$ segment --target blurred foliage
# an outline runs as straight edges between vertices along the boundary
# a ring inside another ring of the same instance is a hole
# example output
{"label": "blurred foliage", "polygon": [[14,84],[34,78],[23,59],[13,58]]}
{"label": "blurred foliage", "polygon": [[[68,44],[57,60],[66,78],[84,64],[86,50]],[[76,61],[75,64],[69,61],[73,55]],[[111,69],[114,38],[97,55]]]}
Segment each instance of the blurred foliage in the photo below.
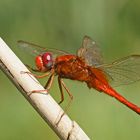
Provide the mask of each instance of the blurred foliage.
{"label": "blurred foliage", "polygon": [[[124,56],[137,53],[140,53],[140,1],[136,0],[121,0],[117,1],[113,0],[91,0],[83,1],[85,0],[77,1],[73,0],[69,1],[62,0],[60,1],[56,0],[50,1],[52,0],[29,0],[31,1],[25,0],[24,1],[18,0],[5,0],[0,2],[0,35],[20,58],[26,63],[29,61],[25,56],[25,52],[20,51],[17,47],[16,41],[20,39],[42,45],[51,48],[55,48],[75,53],[78,48],[80,47],[83,36],[88,35],[92,37],[102,49],[106,61],[111,61]],[[75,119],[89,136],[91,139],[104,140],[125,140],[123,139],[132,140],[130,139],[139,140],[140,136],[139,129],[140,131],[140,117],[129,109],[115,100],[103,94],[101,94],[92,89],[90,91],[84,83],[72,82],[69,80],[64,80],[70,89],[74,96],[74,100],[68,113],[74,121]],[[0,70],[0,87],[1,91],[0,102],[0,140],[21,140],[25,139],[28,140],[32,139],[36,140],[59,139],[25,100],[2,72]],[[127,98],[133,102],[140,105],[139,82],[135,84],[115,89]],[[57,82],[55,82],[51,91],[54,98],[58,101],[60,97],[58,91]],[[66,94],[66,100],[62,106],[65,107],[68,99]],[[45,79],[42,81],[43,85],[46,81]]]}

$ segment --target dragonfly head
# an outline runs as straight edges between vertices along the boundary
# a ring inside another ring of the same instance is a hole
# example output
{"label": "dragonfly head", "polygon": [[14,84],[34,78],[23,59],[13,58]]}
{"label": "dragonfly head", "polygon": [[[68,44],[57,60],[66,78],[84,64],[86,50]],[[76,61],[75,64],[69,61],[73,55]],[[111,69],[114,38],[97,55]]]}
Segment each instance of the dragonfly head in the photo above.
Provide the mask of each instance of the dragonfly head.
{"label": "dragonfly head", "polygon": [[43,71],[47,71],[51,69],[53,65],[53,61],[52,54],[48,52],[46,52],[42,54],[37,56],[35,62],[38,69],[43,72]]}

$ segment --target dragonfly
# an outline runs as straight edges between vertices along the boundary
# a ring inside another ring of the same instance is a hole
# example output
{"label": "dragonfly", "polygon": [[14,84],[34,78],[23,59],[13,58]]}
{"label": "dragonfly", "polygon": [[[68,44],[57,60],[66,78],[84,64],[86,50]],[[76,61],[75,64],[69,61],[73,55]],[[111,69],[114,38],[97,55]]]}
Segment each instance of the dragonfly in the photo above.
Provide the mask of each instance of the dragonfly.
{"label": "dragonfly", "polygon": [[34,68],[28,66],[32,71],[44,73],[41,76],[34,74],[33,75],[38,78],[42,78],[48,76],[49,76],[48,80],[44,88],[49,90],[50,89],[53,82],[55,75],[58,79],[58,83],[61,95],[61,99],[59,103],[60,105],[64,100],[64,90],[63,92],[64,88],[68,94],[69,95],[71,100],[73,99],[73,95],[71,94],[69,90],[66,86],[63,80],[64,79],[68,79],[75,80],[86,83],[89,88],[93,88],[100,92],[102,92],[114,98],[132,110],[138,114],[140,114],[140,107],[139,107],[126,99],[126,98],[119,94],[119,93],[113,88],[117,86],[130,84],[140,80],[140,55],[131,55],[117,60],[109,64],[104,63],[102,55],[101,50],[94,40],[93,40],[88,36],[84,36],[81,47],[78,50],[76,54],[71,54],[62,50],[52,49],[45,48],[35,44],[23,41],[22,40],[18,41],[18,46],[29,52],[31,52],[35,57],[35,61],[36,67]]}

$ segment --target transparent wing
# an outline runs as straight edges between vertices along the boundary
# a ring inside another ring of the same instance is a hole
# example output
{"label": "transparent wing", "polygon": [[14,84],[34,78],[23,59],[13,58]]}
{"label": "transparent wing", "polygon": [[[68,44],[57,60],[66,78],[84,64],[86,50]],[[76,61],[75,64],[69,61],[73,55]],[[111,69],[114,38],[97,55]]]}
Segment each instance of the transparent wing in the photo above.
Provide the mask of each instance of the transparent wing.
{"label": "transparent wing", "polygon": [[98,68],[102,69],[106,74],[108,79],[112,86],[116,86],[130,84],[139,80],[140,80],[140,55],[132,55],[127,57],[126,57],[113,62],[112,64],[99,66]]}
{"label": "transparent wing", "polygon": [[58,57],[56,56],[63,55],[68,54],[68,53],[61,50],[53,49],[45,48],[38,45],[36,45],[32,43],[27,42],[20,40],[18,42],[18,47],[20,47],[20,48],[34,56],[36,56],[45,52],[50,52],[53,56],[53,58]]}
{"label": "transparent wing", "polygon": [[93,41],[90,37],[86,36],[83,38],[82,47],[78,50],[77,54],[80,58],[84,59],[86,63],[90,66],[95,66],[103,64],[103,61],[100,49],[96,44],[95,41]]}

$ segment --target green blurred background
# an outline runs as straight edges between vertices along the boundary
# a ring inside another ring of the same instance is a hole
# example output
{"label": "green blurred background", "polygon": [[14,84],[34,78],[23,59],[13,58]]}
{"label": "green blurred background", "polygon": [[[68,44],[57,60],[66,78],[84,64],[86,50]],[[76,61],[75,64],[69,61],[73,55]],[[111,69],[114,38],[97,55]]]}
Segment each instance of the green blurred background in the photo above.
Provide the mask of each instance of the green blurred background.
{"label": "green blurred background", "polygon": [[[16,42],[20,39],[42,45],[51,48],[55,48],[67,51],[74,54],[81,44],[82,39],[84,35],[89,35],[94,39],[101,48],[104,55],[105,61],[110,62],[118,58],[133,54],[140,54],[140,2],[137,0],[121,0],[117,1],[113,0],[91,0],[83,1],[85,0],[78,1],[72,0],[68,1],[64,0],[59,1],[57,0],[39,0],[41,1],[33,0],[5,0],[0,2],[0,35],[17,55],[22,59],[24,63],[28,62],[25,52],[23,52],[17,48]],[[79,124],[91,139],[102,140],[140,140],[140,117],[135,113],[114,99],[104,94],[98,92],[93,89],[89,90],[86,85],[78,82],[73,82],[69,80],[64,80],[75,97],[68,113],[69,116]],[[40,117],[12,84],[4,74],[0,70],[0,140],[55,140],[59,139],[49,127]],[[134,84],[116,88],[116,90],[126,97],[128,99],[136,104],[140,105],[140,81]],[[51,90],[51,94],[56,101],[60,100],[57,82],[55,82]],[[68,101],[67,93],[65,101],[62,105],[64,109]],[[47,79],[45,79],[40,81],[44,85]]]}

